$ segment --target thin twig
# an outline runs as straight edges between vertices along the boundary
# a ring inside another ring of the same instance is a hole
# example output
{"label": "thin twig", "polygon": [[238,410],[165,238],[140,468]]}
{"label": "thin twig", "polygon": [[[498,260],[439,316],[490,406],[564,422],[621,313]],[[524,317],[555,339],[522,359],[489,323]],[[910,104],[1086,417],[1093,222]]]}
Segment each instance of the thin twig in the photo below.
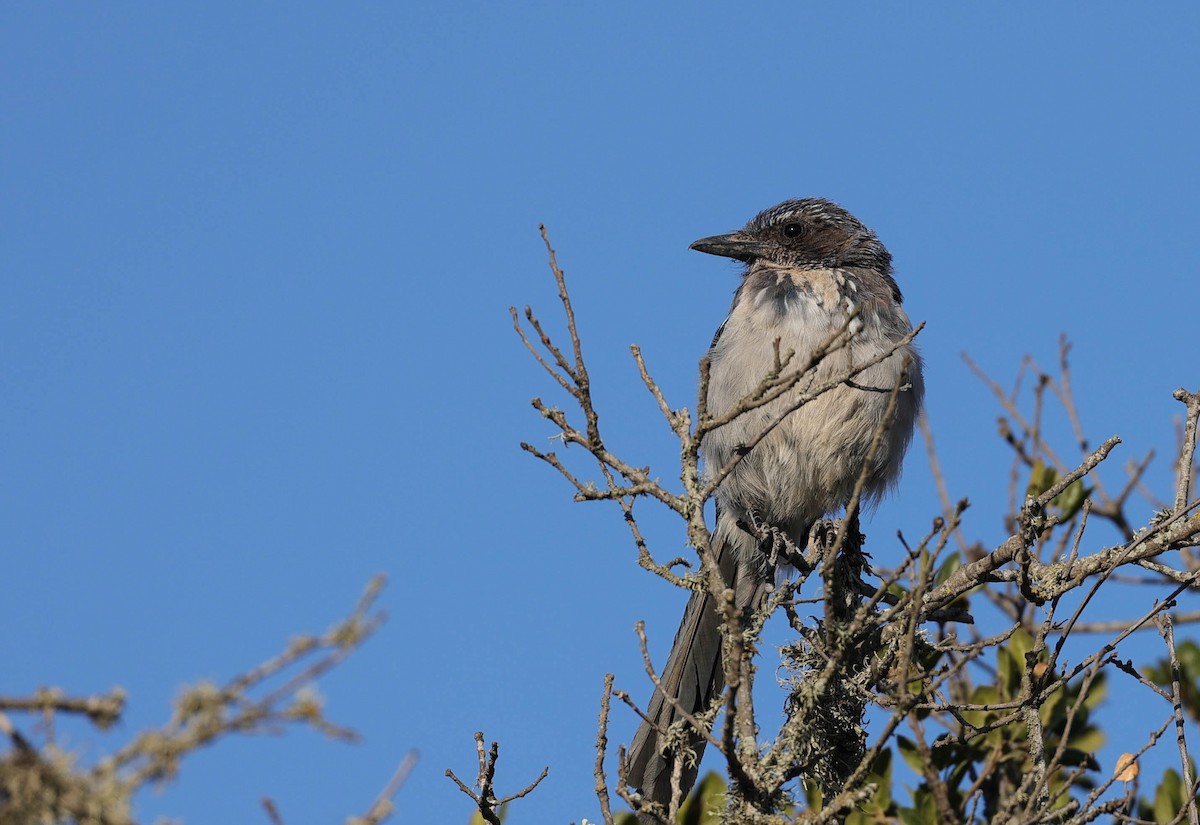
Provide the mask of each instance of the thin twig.
{"label": "thin twig", "polygon": [[608,784],[604,768],[604,763],[608,740],[607,735],[607,726],[610,712],[614,678],[613,674],[609,673],[605,675],[599,718],[599,725],[596,742],[596,756],[593,773],[595,781],[594,789],[597,795],[605,825],[614,825],[614,821],[611,811]]}
{"label": "thin twig", "polygon": [[389,817],[393,811],[393,800],[418,762],[419,756],[417,750],[411,750],[406,755],[383,789],[379,793],[368,810],[362,817],[351,819],[346,825],[377,825]]}
{"label": "thin twig", "polygon": [[1186,411],[1183,443],[1178,461],[1175,506],[1176,512],[1182,509],[1188,504],[1190,497],[1190,486],[1192,478],[1192,464],[1195,454],[1197,435],[1197,422],[1200,417],[1200,393],[1191,393],[1179,388],[1172,396],[1186,405]]}
{"label": "thin twig", "polygon": [[[1191,759],[1189,758],[1186,740],[1180,672],[1180,665],[1176,650],[1173,626],[1169,614],[1163,613],[1157,617],[1157,623],[1167,647],[1171,682],[1171,696],[1177,743],[1180,756],[1181,778],[1186,787],[1193,783]],[[1196,801],[1194,794],[1187,804],[1189,825],[1200,825],[1200,814],[1198,814]]]}

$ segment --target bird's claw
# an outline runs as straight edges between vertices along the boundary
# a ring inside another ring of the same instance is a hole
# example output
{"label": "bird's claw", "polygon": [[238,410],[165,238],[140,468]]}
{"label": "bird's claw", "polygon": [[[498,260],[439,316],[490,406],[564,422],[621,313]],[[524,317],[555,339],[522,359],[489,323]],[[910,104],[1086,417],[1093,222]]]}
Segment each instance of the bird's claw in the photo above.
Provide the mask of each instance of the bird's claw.
{"label": "bird's claw", "polygon": [[760,550],[770,568],[774,570],[781,566],[797,567],[801,565],[801,552],[785,531],[765,521],[751,510],[749,517],[753,535],[758,539]]}

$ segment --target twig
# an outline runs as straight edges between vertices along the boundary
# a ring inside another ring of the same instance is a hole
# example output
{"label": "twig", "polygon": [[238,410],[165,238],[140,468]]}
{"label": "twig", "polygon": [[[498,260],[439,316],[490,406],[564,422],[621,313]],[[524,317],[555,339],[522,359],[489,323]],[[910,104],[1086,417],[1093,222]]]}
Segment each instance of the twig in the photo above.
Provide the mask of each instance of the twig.
{"label": "twig", "polygon": [[0,697],[0,710],[23,712],[80,714],[85,716],[100,729],[106,729],[119,720],[124,708],[126,693],[120,688],[114,688],[109,694],[83,697],[68,697],[62,690],[55,688],[39,688],[30,696],[8,697]]}
{"label": "twig", "polygon": [[393,800],[420,759],[417,750],[411,750],[404,758],[385,786],[378,795],[368,810],[363,816],[349,819],[346,825],[377,825],[389,817],[393,811]]}
{"label": "twig", "polygon": [[608,741],[607,736],[607,727],[610,711],[614,678],[613,674],[609,673],[605,675],[599,718],[599,725],[596,742],[596,759],[594,765],[595,790],[600,805],[602,817],[606,825],[615,825],[611,811],[608,784],[604,768],[604,761]]}
{"label": "twig", "polygon": [[[945,520],[951,521],[955,507],[951,500],[945,478],[937,452],[933,435],[926,410],[921,410],[916,421],[926,447],[927,457]],[[960,552],[964,552],[966,548],[966,541],[960,533],[956,531],[955,535],[957,539]]]}
{"label": "twig", "polygon": [[[1180,665],[1176,651],[1173,627],[1169,614],[1161,613],[1156,620],[1168,651],[1171,680],[1171,695],[1177,744],[1179,750],[1182,781],[1186,787],[1193,783],[1191,762],[1186,742],[1180,673]],[[1200,825],[1200,815],[1197,810],[1194,793],[1187,804],[1189,825]]]}
{"label": "twig", "polygon": [[455,775],[451,769],[445,770],[445,775],[454,781],[460,790],[474,801],[481,816],[489,825],[501,825],[499,814],[500,807],[516,799],[524,797],[533,791],[548,774],[548,767],[544,768],[540,775],[524,789],[506,797],[498,799],[495,795],[494,788],[495,769],[498,758],[499,746],[498,742],[493,741],[490,748],[485,751],[483,731],[477,731],[474,735],[478,760],[478,770],[475,787],[480,788],[478,792],[474,791]]}
{"label": "twig", "polygon": [[1196,448],[1197,430],[1197,421],[1200,416],[1200,393],[1190,393],[1183,389],[1179,389],[1174,392],[1173,397],[1186,405],[1186,411],[1183,442],[1178,462],[1175,506],[1176,512],[1182,509],[1188,504],[1192,477],[1192,465]]}
{"label": "twig", "polygon": [[[1132,620],[1122,619],[1121,620],[1099,621],[1076,624],[1071,631],[1076,634],[1083,633],[1107,633],[1126,629]],[[1187,624],[1200,622],[1200,611],[1190,611],[1188,612],[1170,614],[1172,622],[1176,624]],[[1149,625],[1139,625],[1138,630],[1147,630],[1152,629]]]}
{"label": "twig", "polygon": [[260,801],[272,825],[284,825],[284,822],[278,810],[276,805],[272,799],[264,796]]}

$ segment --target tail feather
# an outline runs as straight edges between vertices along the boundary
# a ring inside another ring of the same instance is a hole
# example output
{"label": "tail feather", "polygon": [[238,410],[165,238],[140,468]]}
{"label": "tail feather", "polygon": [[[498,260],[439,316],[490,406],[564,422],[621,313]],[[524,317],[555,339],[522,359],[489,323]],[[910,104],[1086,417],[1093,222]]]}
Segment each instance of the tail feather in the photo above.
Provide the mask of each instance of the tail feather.
{"label": "tail feather", "polygon": [[[716,601],[705,589],[692,593],[666,664],[660,675],[660,688],[655,690],[646,712],[649,721],[643,721],[632,741],[628,763],[628,782],[648,800],[667,805],[671,800],[672,777],[678,757],[675,751],[664,752],[665,738],[661,732],[683,717],[666,698],[666,694],[675,697],[680,708],[693,715],[705,712],[724,689],[722,618]],[[716,560],[726,583],[734,589],[735,606],[744,611],[758,609],[769,587],[761,573],[738,561],[739,553],[726,542],[717,542]],[[688,748],[696,753],[695,763],[684,762],[681,768],[681,798],[693,787],[707,739],[701,733],[690,730],[687,739]]]}
{"label": "tail feather", "polygon": [[[677,711],[665,698],[664,691],[675,697],[682,708],[693,714],[703,712],[724,687],[720,626],[721,619],[708,592],[695,592],[689,601],[669,659],[660,679],[661,688],[655,690],[646,712],[649,722],[643,721],[630,745],[629,784],[638,789],[647,799],[667,805],[671,796],[671,780],[676,758],[675,753],[663,753],[664,739],[661,733],[679,718]],[[684,794],[694,783],[698,767],[684,763],[681,784]],[[692,731],[687,743],[697,754],[698,762],[706,741],[699,733]]]}

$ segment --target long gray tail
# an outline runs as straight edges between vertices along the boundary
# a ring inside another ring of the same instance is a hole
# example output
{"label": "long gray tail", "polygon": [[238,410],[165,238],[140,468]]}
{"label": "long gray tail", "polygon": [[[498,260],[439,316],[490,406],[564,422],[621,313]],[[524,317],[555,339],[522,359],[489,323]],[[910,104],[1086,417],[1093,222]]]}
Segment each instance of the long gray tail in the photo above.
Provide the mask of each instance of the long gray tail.
{"label": "long gray tail", "polygon": [[[682,717],[666,699],[663,691],[676,698],[682,708],[693,715],[705,712],[724,688],[722,619],[716,602],[707,591],[695,591],[690,598],[665,667],[660,676],[661,690],[655,689],[646,713],[649,720],[640,726],[630,746],[628,783],[641,792],[644,798],[666,806],[670,801],[672,776],[678,756],[674,751],[664,753],[664,738],[660,732]],[[717,542],[716,559],[725,582],[735,590],[735,603],[740,610],[758,609],[767,591],[767,583],[762,572],[749,570],[750,565],[737,563],[738,552],[726,542]],[[683,763],[681,773],[682,799],[695,783],[699,762],[707,741],[701,734],[691,730],[686,741],[697,757],[694,764]]]}

